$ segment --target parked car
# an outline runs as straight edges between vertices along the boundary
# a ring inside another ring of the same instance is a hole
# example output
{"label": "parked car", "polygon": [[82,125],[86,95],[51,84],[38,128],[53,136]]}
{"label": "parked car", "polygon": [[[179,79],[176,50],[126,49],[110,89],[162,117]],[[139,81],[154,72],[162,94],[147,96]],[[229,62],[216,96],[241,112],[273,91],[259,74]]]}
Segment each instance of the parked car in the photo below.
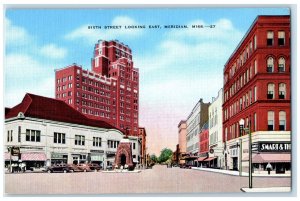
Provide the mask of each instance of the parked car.
{"label": "parked car", "polygon": [[77,165],[79,169],[80,169],[85,172],[91,171],[91,170],[87,164],[83,163]]}
{"label": "parked car", "polygon": [[98,171],[102,169],[100,165],[93,163],[86,163],[88,164],[83,163],[82,164],[78,164],[78,168],[82,169],[81,170],[85,172],[90,171]]}
{"label": "parked car", "polygon": [[58,172],[62,172],[67,173],[65,172],[70,172],[70,169],[68,165],[64,164],[54,164],[54,165],[47,167],[46,170],[48,173]]}
{"label": "parked car", "polygon": [[70,170],[70,171],[75,172],[83,172],[83,169],[82,169],[76,165],[74,164],[68,164],[68,166]]}
{"label": "parked car", "polygon": [[103,168],[99,165],[94,163],[89,163],[91,164],[87,164],[92,171],[99,171]]}

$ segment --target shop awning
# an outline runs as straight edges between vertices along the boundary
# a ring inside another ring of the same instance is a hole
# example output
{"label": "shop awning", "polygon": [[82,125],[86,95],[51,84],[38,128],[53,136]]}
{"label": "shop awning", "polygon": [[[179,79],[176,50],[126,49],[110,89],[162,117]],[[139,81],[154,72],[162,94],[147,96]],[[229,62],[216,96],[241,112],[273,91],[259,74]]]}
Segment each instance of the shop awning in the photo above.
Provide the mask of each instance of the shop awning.
{"label": "shop awning", "polygon": [[197,156],[188,156],[190,157],[186,157],[185,160],[194,160],[198,158]]}
{"label": "shop awning", "polygon": [[[5,152],[4,155],[4,160],[6,161],[10,161],[10,153]],[[18,156],[12,156],[11,159],[13,161],[18,161]]]}
{"label": "shop awning", "polygon": [[24,161],[46,161],[47,159],[45,153],[22,153],[21,156],[21,160]]}
{"label": "shop awning", "polygon": [[259,153],[261,154],[256,154],[252,156],[252,163],[266,163],[271,162],[269,163],[287,162],[291,162],[291,154],[289,153],[280,153],[276,154],[266,153]]}
{"label": "shop awning", "polygon": [[200,157],[196,160],[194,161],[203,161],[208,157]]}
{"label": "shop awning", "polygon": [[207,158],[203,161],[210,161],[215,159],[216,158],[218,157],[210,157],[208,158]]}

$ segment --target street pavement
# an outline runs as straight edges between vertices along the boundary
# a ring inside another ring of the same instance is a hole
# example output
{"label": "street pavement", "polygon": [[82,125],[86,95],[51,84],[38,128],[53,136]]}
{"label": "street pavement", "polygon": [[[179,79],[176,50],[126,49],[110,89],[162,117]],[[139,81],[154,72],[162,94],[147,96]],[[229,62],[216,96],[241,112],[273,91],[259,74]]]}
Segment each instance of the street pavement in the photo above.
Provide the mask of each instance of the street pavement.
{"label": "street pavement", "polygon": [[[248,178],[212,172],[202,171],[196,171],[192,169],[168,168],[164,166],[157,165],[150,169],[143,170],[136,173],[117,173],[91,172],[67,173],[34,173],[4,174],[4,195],[16,195],[89,195],[89,196],[118,194],[125,195],[133,195],[137,193],[141,195],[145,193],[149,195],[166,194],[175,194],[182,193],[194,196],[220,196],[224,195],[228,196],[228,193],[235,193],[231,195],[242,196],[247,195],[240,189],[248,187]],[[290,187],[291,181],[290,177],[277,178],[273,177],[253,177],[253,185],[255,188],[284,187]]]}

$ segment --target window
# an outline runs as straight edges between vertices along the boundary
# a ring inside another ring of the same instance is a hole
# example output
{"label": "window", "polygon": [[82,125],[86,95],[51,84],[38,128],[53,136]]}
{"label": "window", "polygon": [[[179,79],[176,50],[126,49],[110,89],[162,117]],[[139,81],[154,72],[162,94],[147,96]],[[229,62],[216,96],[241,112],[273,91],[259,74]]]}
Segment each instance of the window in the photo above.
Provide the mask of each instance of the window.
{"label": "window", "polygon": [[278,65],[278,71],[281,72],[285,72],[285,60],[282,56],[279,60]]}
{"label": "window", "polygon": [[268,86],[267,99],[274,99],[274,84],[273,83],[269,83]]}
{"label": "window", "polygon": [[283,31],[279,31],[278,34],[278,45],[281,46],[285,45],[285,32]]}
{"label": "window", "polygon": [[67,143],[66,142],[66,134],[64,133],[59,133],[55,132],[54,135],[54,143],[63,144]]}
{"label": "window", "polygon": [[268,31],[267,34],[267,46],[272,46],[273,45],[274,33],[273,31]]}
{"label": "window", "polygon": [[18,126],[18,142],[21,142],[21,126]]}
{"label": "window", "polygon": [[257,60],[255,60],[254,63],[254,74],[257,74]]}
{"label": "window", "polygon": [[268,131],[270,131],[274,130],[274,112],[272,111],[268,111]]}
{"label": "window", "polygon": [[36,142],[40,142],[41,138],[41,135],[39,130],[34,130],[26,129],[26,141]]}
{"label": "window", "polygon": [[282,111],[280,111],[279,114],[279,130],[282,131],[286,130],[286,112]]}
{"label": "window", "polygon": [[75,135],[75,145],[79,145],[84,146],[85,144],[85,136],[81,135]]}
{"label": "window", "polygon": [[254,90],[254,102],[257,101],[257,87],[255,85]]}
{"label": "window", "polygon": [[100,147],[101,147],[101,138],[97,137],[93,137],[93,146]]}
{"label": "window", "polygon": [[279,86],[279,99],[285,99],[286,89],[286,85],[284,83],[280,83]]}
{"label": "window", "polygon": [[13,130],[8,130],[7,133],[7,142],[12,142],[13,140]]}
{"label": "window", "polygon": [[135,143],[133,143],[133,149],[137,148],[136,147]]}
{"label": "window", "polygon": [[257,117],[255,112],[254,115],[254,131],[258,130],[257,129],[257,126],[256,128],[257,124]]}
{"label": "window", "polygon": [[257,38],[255,34],[253,41],[254,41],[254,50],[256,50],[257,46]]}
{"label": "window", "polygon": [[267,61],[267,72],[273,72],[274,70],[274,59],[271,57],[269,57]]}

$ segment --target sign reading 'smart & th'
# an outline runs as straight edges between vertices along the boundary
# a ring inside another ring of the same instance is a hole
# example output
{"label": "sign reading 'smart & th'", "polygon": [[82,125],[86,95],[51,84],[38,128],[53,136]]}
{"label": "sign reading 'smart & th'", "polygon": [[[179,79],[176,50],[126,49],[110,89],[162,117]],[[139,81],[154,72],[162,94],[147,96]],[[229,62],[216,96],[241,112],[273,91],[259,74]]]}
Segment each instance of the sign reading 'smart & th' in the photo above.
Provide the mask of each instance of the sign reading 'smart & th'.
{"label": "sign reading 'smart & th'", "polygon": [[261,152],[290,152],[291,150],[291,143],[289,142],[259,142],[258,145],[258,151]]}

